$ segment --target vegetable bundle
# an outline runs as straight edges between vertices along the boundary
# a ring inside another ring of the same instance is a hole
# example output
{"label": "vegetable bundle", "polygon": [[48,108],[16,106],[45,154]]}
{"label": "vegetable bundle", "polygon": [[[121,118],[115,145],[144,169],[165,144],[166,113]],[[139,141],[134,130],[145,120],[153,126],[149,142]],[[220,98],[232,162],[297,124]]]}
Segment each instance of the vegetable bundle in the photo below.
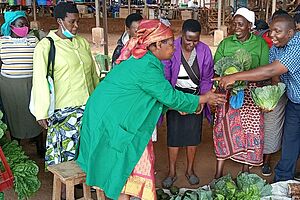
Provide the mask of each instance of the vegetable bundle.
{"label": "vegetable bundle", "polygon": [[[18,199],[26,199],[32,195],[40,188],[41,184],[37,176],[39,171],[39,169],[35,162],[29,159],[29,158],[22,149],[20,145],[15,141],[9,141],[3,136],[7,128],[7,126],[0,120],[0,143],[1,147],[9,165],[14,177],[14,190],[18,195]],[[0,193],[0,199],[4,199],[3,193]],[[0,110],[0,118],[1,120],[3,114]],[[1,170],[3,170],[2,164],[0,164]]]}
{"label": "vegetable bundle", "polygon": [[[222,77],[228,75],[243,71],[247,71],[247,70],[251,69],[252,59],[252,58],[251,54],[244,49],[238,49],[232,56],[226,57],[221,58],[220,60],[215,63],[214,69],[216,74]],[[232,91],[232,95],[236,95],[239,91],[246,89],[246,85],[245,81],[236,81],[233,86]]]}
{"label": "vegetable bundle", "polygon": [[284,93],[285,91],[285,87],[286,87],[284,83],[278,83],[278,85],[270,85],[259,88],[258,88],[251,90],[251,95],[254,102],[257,106],[264,110],[271,111],[275,108],[281,97]]}
{"label": "vegetable bundle", "polygon": [[268,184],[266,184],[265,180],[264,180],[257,175],[255,174],[243,173],[239,173],[238,177],[237,178],[237,184],[233,181],[230,175],[224,176],[217,180],[213,189],[213,194],[214,200],[242,200],[240,199],[247,200],[260,200],[261,197],[267,196],[271,195],[272,191],[272,186]]}

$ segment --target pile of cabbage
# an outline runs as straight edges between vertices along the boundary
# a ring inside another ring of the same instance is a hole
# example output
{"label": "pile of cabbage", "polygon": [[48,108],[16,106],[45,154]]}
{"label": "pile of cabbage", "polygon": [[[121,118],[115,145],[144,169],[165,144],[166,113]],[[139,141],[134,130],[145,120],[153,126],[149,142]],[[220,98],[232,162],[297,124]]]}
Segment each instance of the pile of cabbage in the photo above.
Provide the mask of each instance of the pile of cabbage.
{"label": "pile of cabbage", "polygon": [[246,173],[239,173],[235,184],[230,175],[224,176],[217,180],[213,189],[212,188],[213,194],[213,199],[216,200],[259,200],[262,198],[260,197],[270,196],[272,193],[272,187],[271,185],[266,183],[266,181],[262,179],[262,178],[255,174],[251,174],[244,172]]}
{"label": "pile of cabbage", "polygon": [[271,111],[275,108],[281,97],[284,94],[285,90],[286,87],[284,83],[278,83],[278,85],[270,85],[258,88],[251,90],[251,95],[254,102],[257,106],[266,111]]}
{"label": "pile of cabbage", "polygon": [[[252,57],[250,53],[244,49],[238,49],[233,55],[228,57],[224,57],[217,61],[214,66],[215,73],[221,77],[243,71],[246,71],[251,69],[252,59]],[[246,87],[246,82],[244,81],[236,81],[233,86],[231,95],[236,95],[239,91],[244,90]]]}

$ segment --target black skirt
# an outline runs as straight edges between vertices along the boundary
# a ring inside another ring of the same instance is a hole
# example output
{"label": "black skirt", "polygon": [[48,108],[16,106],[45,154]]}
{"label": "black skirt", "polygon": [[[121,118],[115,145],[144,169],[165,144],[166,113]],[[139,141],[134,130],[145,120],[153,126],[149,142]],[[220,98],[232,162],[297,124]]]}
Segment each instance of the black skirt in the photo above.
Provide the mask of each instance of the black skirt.
{"label": "black skirt", "polygon": [[178,111],[173,110],[169,110],[167,113],[167,143],[168,147],[176,147],[195,146],[199,145],[201,141],[202,127],[203,115],[203,111],[201,114],[197,115],[196,114],[180,115]]}

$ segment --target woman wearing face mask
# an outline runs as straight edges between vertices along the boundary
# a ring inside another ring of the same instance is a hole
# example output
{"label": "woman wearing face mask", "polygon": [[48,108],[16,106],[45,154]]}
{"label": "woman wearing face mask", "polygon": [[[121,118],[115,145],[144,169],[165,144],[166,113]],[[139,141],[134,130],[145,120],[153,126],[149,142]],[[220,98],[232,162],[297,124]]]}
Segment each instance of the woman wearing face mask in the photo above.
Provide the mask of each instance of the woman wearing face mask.
{"label": "woman wearing face mask", "polygon": [[[242,164],[242,172],[249,172],[249,165],[258,166],[262,165],[263,159],[263,146],[264,142],[263,121],[263,115],[259,108],[254,103],[250,95],[250,90],[258,86],[256,82],[249,82],[248,87],[244,90],[245,94],[243,104],[240,109],[233,109],[228,103],[223,106],[218,106],[217,108],[215,125],[214,126],[213,135],[215,150],[217,161],[215,179],[223,176],[224,163],[226,159],[230,159]],[[224,57],[233,55],[238,49],[244,49],[251,53],[252,59],[251,69],[253,69],[265,64],[268,64],[269,54],[269,49],[266,43],[262,38],[251,33],[251,30],[254,26],[255,17],[254,13],[246,8],[241,8],[237,10],[233,19],[234,35],[223,40],[218,47],[214,58],[215,62]]]}
{"label": "woman wearing face mask", "polygon": [[[3,103],[4,110],[6,114],[10,132],[12,139],[20,140],[21,139],[37,137],[42,131],[42,129],[35,120],[33,115],[29,111],[28,107],[30,98],[30,93],[32,85],[33,55],[37,40],[34,36],[28,36],[29,24],[24,11],[7,11],[4,15],[5,22],[1,27],[1,32],[3,36],[0,39],[0,55],[1,63],[0,70],[1,68],[0,83],[0,93]],[[42,148],[41,143],[37,143],[38,151],[41,155]]]}
{"label": "woman wearing face mask", "polygon": [[51,31],[47,36],[53,39],[56,51],[55,56],[54,73],[55,105],[55,113],[50,117],[48,117],[48,111],[50,104],[48,83],[46,76],[47,71],[48,55],[50,48],[50,41],[46,38],[42,39],[38,44],[34,52],[33,71],[33,96],[35,104],[35,116],[38,123],[46,129],[48,129],[46,147],[45,166],[46,166],[74,159],[75,147],[78,141],[79,133],[79,128],[81,124],[81,118],[88,98],[98,83],[98,78],[88,42],[83,38],[76,34],[78,29],[79,17],[78,11],[75,4],[65,2],[61,2],[54,8],[54,15],[59,26],[58,30]]}

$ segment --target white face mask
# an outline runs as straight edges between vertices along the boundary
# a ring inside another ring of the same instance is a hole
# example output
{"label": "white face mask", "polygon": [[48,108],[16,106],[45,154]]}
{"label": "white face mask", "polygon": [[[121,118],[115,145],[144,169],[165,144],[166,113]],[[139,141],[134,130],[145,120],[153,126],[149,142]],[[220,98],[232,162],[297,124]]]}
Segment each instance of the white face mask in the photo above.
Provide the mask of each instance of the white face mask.
{"label": "white face mask", "polygon": [[74,37],[76,35],[72,34],[68,29],[67,30],[63,23],[63,20],[61,20],[62,34],[66,37],[70,39]]}

